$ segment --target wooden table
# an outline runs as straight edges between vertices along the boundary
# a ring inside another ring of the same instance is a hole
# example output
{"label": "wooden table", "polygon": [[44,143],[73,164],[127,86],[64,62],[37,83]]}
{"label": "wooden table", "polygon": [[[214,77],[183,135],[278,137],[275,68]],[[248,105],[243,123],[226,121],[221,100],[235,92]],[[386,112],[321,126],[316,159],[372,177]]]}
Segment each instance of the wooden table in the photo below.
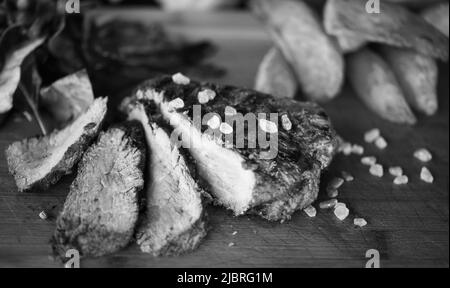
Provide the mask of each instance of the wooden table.
{"label": "wooden table", "polygon": [[[384,166],[401,165],[411,180],[406,186],[394,186],[391,177],[387,175],[381,179],[371,176],[356,156],[338,156],[324,177],[324,181],[344,170],[353,173],[355,181],[345,184],[340,190],[339,200],[346,203],[352,212],[344,222],[338,221],[331,211],[319,211],[317,218],[309,218],[301,212],[296,213],[290,221],[282,224],[268,222],[256,217],[243,216],[236,218],[220,207],[208,207],[211,228],[205,241],[195,252],[178,257],[155,258],[139,252],[135,244],[116,255],[82,261],[82,266],[133,267],[364,267],[367,260],[364,255],[368,249],[377,249],[381,255],[381,267],[416,267],[420,266],[449,267],[449,166],[448,73],[448,64],[441,65],[441,80],[439,85],[440,109],[438,115],[428,118],[422,117],[417,125],[413,127],[395,125],[385,122],[367,110],[347,87],[340,97],[324,106],[332,118],[337,131],[350,142],[363,144],[363,133],[373,127],[379,127],[390,145],[385,151],[380,151],[370,145],[365,145],[367,154],[375,155]],[[48,243],[54,229],[54,222],[41,220],[37,215],[44,209],[55,215],[63,203],[73,176],[66,177],[47,191],[36,194],[24,194],[17,192],[13,178],[8,173],[4,154],[0,152],[0,267],[61,267],[60,263],[50,260],[50,247]],[[252,87],[258,63],[271,45],[266,34],[250,15],[242,13],[222,13],[203,15],[172,15],[167,18],[170,27],[191,37],[210,38],[221,48],[213,61],[227,68],[229,74],[218,82]],[[38,133],[37,125],[26,121],[16,122],[11,116],[9,122],[0,129],[0,150],[4,151],[10,143]],[[436,179],[434,184],[426,184],[419,179],[419,172],[422,165],[412,157],[414,150],[423,146],[432,151],[434,157],[429,166]],[[155,13],[142,10],[134,10],[126,14],[134,18],[151,19]],[[355,216],[365,217],[369,224],[363,228],[357,228],[352,224]],[[320,199],[326,199],[322,188]],[[230,242],[236,243],[234,247],[227,247]]]}

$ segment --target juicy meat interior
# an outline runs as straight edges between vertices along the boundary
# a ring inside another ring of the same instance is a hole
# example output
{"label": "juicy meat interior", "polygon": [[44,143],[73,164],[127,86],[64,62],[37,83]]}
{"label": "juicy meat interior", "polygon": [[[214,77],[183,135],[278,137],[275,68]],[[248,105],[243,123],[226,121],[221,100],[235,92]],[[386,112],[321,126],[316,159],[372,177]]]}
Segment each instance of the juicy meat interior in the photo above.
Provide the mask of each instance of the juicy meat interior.
{"label": "juicy meat interior", "polygon": [[53,240],[55,252],[63,257],[68,249],[74,248],[78,250],[82,256],[100,256],[114,252],[124,247],[129,243],[133,236],[139,210],[138,199],[138,194],[144,185],[143,171],[145,164],[146,151],[143,133],[140,123],[134,122],[128,122],[122,125],[111,128],[99,136],[99,141],[88,149],[80,162],[77,176],[72,184],[63,209],[57,220],[57,226]]}
{"label": "juicy meat interior", "polygon": [[156,255],[178,254],[195,249],[206,234],[205,213],[203,209],[202,198],[200,191],[188,168],[184,159],[179,150],[171,141],[167,132],[149,119],[142,105],[137,105],[129,115],[130,119],[139,120],[143,125],[149,152],[147,169],[145,198],[146,204],[146,211],[141,220],[138,228],[136,237],[142,251]]}

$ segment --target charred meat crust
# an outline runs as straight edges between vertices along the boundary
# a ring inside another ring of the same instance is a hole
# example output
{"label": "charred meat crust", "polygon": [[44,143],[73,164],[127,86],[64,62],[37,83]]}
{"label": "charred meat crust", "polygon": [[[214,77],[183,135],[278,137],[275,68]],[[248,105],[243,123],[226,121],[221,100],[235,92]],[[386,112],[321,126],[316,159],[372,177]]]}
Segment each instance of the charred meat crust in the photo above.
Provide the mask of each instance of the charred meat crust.
{"label": "charred meat crust", "polygon": [[294,212],[307,206],[314,202],[318,195],[319,191],[319,182],[321,171],[320,169],[311,169],[313,170],[304,172],[301,180],[297,183],[283,196],[277,198],[270,202],[264,203],[251,210],[251,212],[260,215],[266,219],[274,221],[286,219],[289,219]]}
{"label": "charred meat crust", "polygon": [[[51,241],[54,254],[62,259],[68,249],[77,249],[81,256],[90,256],[97,257],[118,251],[128,245],[134,234],[139,212],[139,193],[144,187],[143,175],[145,166],[146,150],[144,136],[141,125],[136,121],[131,121],[113,126],[99,136],[99,140],[87,150],[79,165],[77,177],[72,184],[63,209],[57,220],[57,226],[53,237]],[[108,155],[102,155],[105,151]]]}
{"label": "charred meat crust", "polygon": [[[160,248],[156,250],[149,251],[152,255],[157,257],[164,256],[178,256],[198,248],[202,241],[206,237],[208,230],[208,215],[205,209],[202,214],[196,222],[188,229],[182,233],[173,238]],[[147,214],[145,211],[140,217],[144,218]],[[142,221],[138,226],[145,223],[143,218]],[[138,232],[137,236],[140,237]],[[145,245],[145,241],[143,244]]]}
{"label": "charred meat crust", "polygon": [[157,256],[169,255],[174,256],[180,255],[186,253],[186,252],[195,250],[200,244],[202,240],[206,237],[208,228],[207,225],[207,221],[208,217],[206,211],[204,210],[202,215],[199,220],[197,220],[191,228],[170,241],[168,244],[158,251]]}
{"label": "charred meat crust", "polygon": [[[48,155],[55,151],[48,151],[56,138],[63,142],[66,140],[61,135],[72,132],[71,129],[81,124],[76,121],[64,129],[59,131],[54,132],[49,135],[26,139],[12,144],[6,149],[6,155],[9,171],[14,177],[19,191],[34,191],[45,190],[51,185],[57,182],[63,176],[72,173],[76,165],[83,155],[84,152],[97,136],[101,128],[106,110],[106,99],[98,99],[94,109],[98,108],[98,111],[89,111],[80,117],[92,117],[98,120],[97,122],[89,122],[82,126],[82,131],[80,137],[72,144],[68,147],[59,161],[41,178],[33,182],[28,183],[32,168],[26,166],[37,160],[33,156],[28,154],[39,150],[43,154],[38,157],[45,157],[37,161],[38,165],[43,163]],[[68,138],[73,135],[67,135]],[[40,167],[33,169],[42,169]]]}
{"label": "charred meat crust", "polygon": [[[229,149],[236,152],[244,159],[243,165],[245,169],[253,170],[256,179],[250,211],[270,220],[281,220],[288,219],[295,210],[301,209],[313,202],[317,196],[320,171],[329,165],[334,155],[337,144],[336,135],[325,112],[317,104],[299,102],[289,99],[276,99],[272,96],[247,89],[192,81],[186,85],[179,85],[173,82],[172,77],[166,76],[147,81],[138,87],[134,92],[152,90],[163,94],[166,102],[179,98],[184,101],[184,108],[177,109],[177,113],[184,113],[192,119],[193,111],[193,105],[198,105],[198,92],[207,89],[215,91],[218,96],[206,104],[201,106],[203,115],[210,112],[217,113],[224,119],[224,111],[226,106],[231,106],[244,115],[248,113],[272,113],[287,114],[292,123],[292,128],[289,132],[279,128],[278,133],[278,156],[271,160],[261,159],[262,149],[240,149],[235,146]],[[148,114],[159,120],[162,116],[153,102],[142,99],[137,101],[144,104]],[[202,132],[207,128],[202,125]],[[249,143],[246,136],[245,143]],[[128,100],[129,104],[134,101]]]}

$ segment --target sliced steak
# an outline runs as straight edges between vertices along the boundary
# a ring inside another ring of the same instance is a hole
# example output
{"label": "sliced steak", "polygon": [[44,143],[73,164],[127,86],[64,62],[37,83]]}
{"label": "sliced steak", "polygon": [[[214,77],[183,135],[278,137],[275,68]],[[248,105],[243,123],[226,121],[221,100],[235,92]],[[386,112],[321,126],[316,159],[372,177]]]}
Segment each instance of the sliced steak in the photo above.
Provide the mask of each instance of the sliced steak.
{"label": "sliced steak", "polygon": [[[132,108],[136,102],[144,104],[147,114],[170,123],[181,140],[182,145],[187,148],[196,162],[200,177],[208,184],[207,188],[219,204],[231,209],[237,216],[247,212],[256,213],[270,220],[284,220],[289,218],[293,212],[309,205],[317,198],[321,170],[327,167],[331,161],[337,144],[334,131],[327,116],[320,107],[312,103],[303,103],[288,99],[276,99],[269,95],[246,89],[191,81],[187,79],[176,79],[180,75],[171,77],[162,77],[149,80],[138,87],[133,96],[124,100],[122,107],[125,111]],[[237,111],[249,119],[254,115],[253,121],[258,123],[245,122],[239,127],[234,122],[229,123],[233,129],[231,143],[223,133],[213,134],[218,131],[229,130],[230,126],[217,128],[217,124],[209,121],[215,115],[226,120],[225,114],[235,114]],[[270,141],[275,147],[261,145],[259,137],[257,146],[253,135],[261,134],[275,141]],[[276,113],[271,125],[267,126],[270,113]],[[256,127],[259,133],[247,133]],[[262,125],[265,130],[276,130],[269,133],[261,130]],[[272,127],[278,123],[284,123],[279,126]],[[204,96],[209,95],[209,100]]]}
{"label": "sliced steak", "polygon": [[138,195],[144,185],[143,172],[145,165],[145,159],[146,151],[142,126],[136,122],[128,122],[119,126],[114,127],[100,134],[98,141],[88,149],[80,162],[77,176],[72,184],[63,209],[57,220],[57,225],[52,242],[55,254],[63,257],[68,249],[77,249],[81,256],[92,256],[96,257],[115,252],[127,245],[132,239],[139,212]]}
{"label": "sliced steak", "polygon": [[59,180],[64,175],[72,173],[74,167],[78,162],[87,148],[97,135],[107,110],[107,98],[97,98],[87,111],[68,126],[61,130],[53,132],[46,136],[27,139],[13,143],[6,149],[6,156],[10,173],[14,176],[19,191],[23,191],[35,189],[45,189]]}
{"label": "sliced steak", "polygon": [[149,153],[148,160],[145,197],[146,205],[146,211],[142,217],[138,228],[136,237],[142,251],[156,256],[178,254],[195,249],[206,234],[206,226],[205,222],[206,214],[203,208],[201,191],[192,177],[184,159],[178,148],[171,143],[169,136],[164,129],[160,128],[157,124],[149,120],[143,106],[139,104],[130,111],[129,118],[139,120],[144,127]]}

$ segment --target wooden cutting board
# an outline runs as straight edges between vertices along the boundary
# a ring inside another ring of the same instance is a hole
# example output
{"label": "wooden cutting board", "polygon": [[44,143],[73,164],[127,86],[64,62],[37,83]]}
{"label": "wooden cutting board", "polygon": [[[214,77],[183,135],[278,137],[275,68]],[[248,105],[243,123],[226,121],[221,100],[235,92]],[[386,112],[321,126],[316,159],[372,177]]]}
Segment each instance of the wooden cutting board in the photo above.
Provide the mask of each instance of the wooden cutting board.
{"label": "wooden cutting board", "polygon": [[[377,249],[381,255],[381,267],[449,266],[449,175],[448,64],[442,64],[439,91],[441,108],[436,116],[421,119],[415,127],[395,125],[382,120],[365,108],[349,89],[345,88],[340,97],[325,106],[338,132],[348,141],[363,144],[363,132],[378,126],[389,143],[386,151],[380,151],[370,145],[365,145],[367,154],[376,156],[383,165],[401,165],[410,179],[409,185],[393,186],[391,177],[387,175],[380,179],[370,175],[357,156],[338,156],[323,177],[323,182],[344,170],[353,174],[356,180],[351,183],[345,183],[340,190],[339,200],[346,203],[352,214],[342,223],[330,211],[319,211],[316,218],[309,218],[302,212],[296,213],[291,220],[282,224],[268,222],[256,217],[233,217],[231,213],[219,207],[208,207],[211,229],[203,244],[195,252],[178,257],[156,258],[140,253],[135,244],[117,254],[97,259],[82,260],[82,267],[311,267],[364,267],[367,260],[365,256],[367,249]],[[4,153],[0,153],[0,267],[61,267],[60,263],[51,261],[49,240],[54,228],[54,221],[45,221],[38,218],[39,211],[46,210],[53,216],[57,214],[63,203],[73,176],[68,176],[47,191],[35,194],[23,194],[17,192],[13,178],[8,173]],[[173,31],[192,38],[211,39],[220,49],[213,62],[226,67],[228,74],[218,82],[252,87],[258,64],[271,45],[269,38],[251,14],[234,12],[207,14],[168,14],[140,9],[121,11],[124,16],[147,21],[158,19],[165,22]],[[38,127],[15,115],[0,130],[0,150],[4,151],[10,143],[38,133]],[[428,166],[436,179],[434,184],[427,184],[419,180],[420,163],[411,156],[416,148],[425,147],[432,151],[434,159]],[[368,225],[363,228],[357,228],[352,224],[355,216],[366,218]],[[327,198],[322,188],[319,200]],[[103,11],[103,15],[111,16],[114,11]],[[234,247],[228,247],[228,243],[234,243]]]}

